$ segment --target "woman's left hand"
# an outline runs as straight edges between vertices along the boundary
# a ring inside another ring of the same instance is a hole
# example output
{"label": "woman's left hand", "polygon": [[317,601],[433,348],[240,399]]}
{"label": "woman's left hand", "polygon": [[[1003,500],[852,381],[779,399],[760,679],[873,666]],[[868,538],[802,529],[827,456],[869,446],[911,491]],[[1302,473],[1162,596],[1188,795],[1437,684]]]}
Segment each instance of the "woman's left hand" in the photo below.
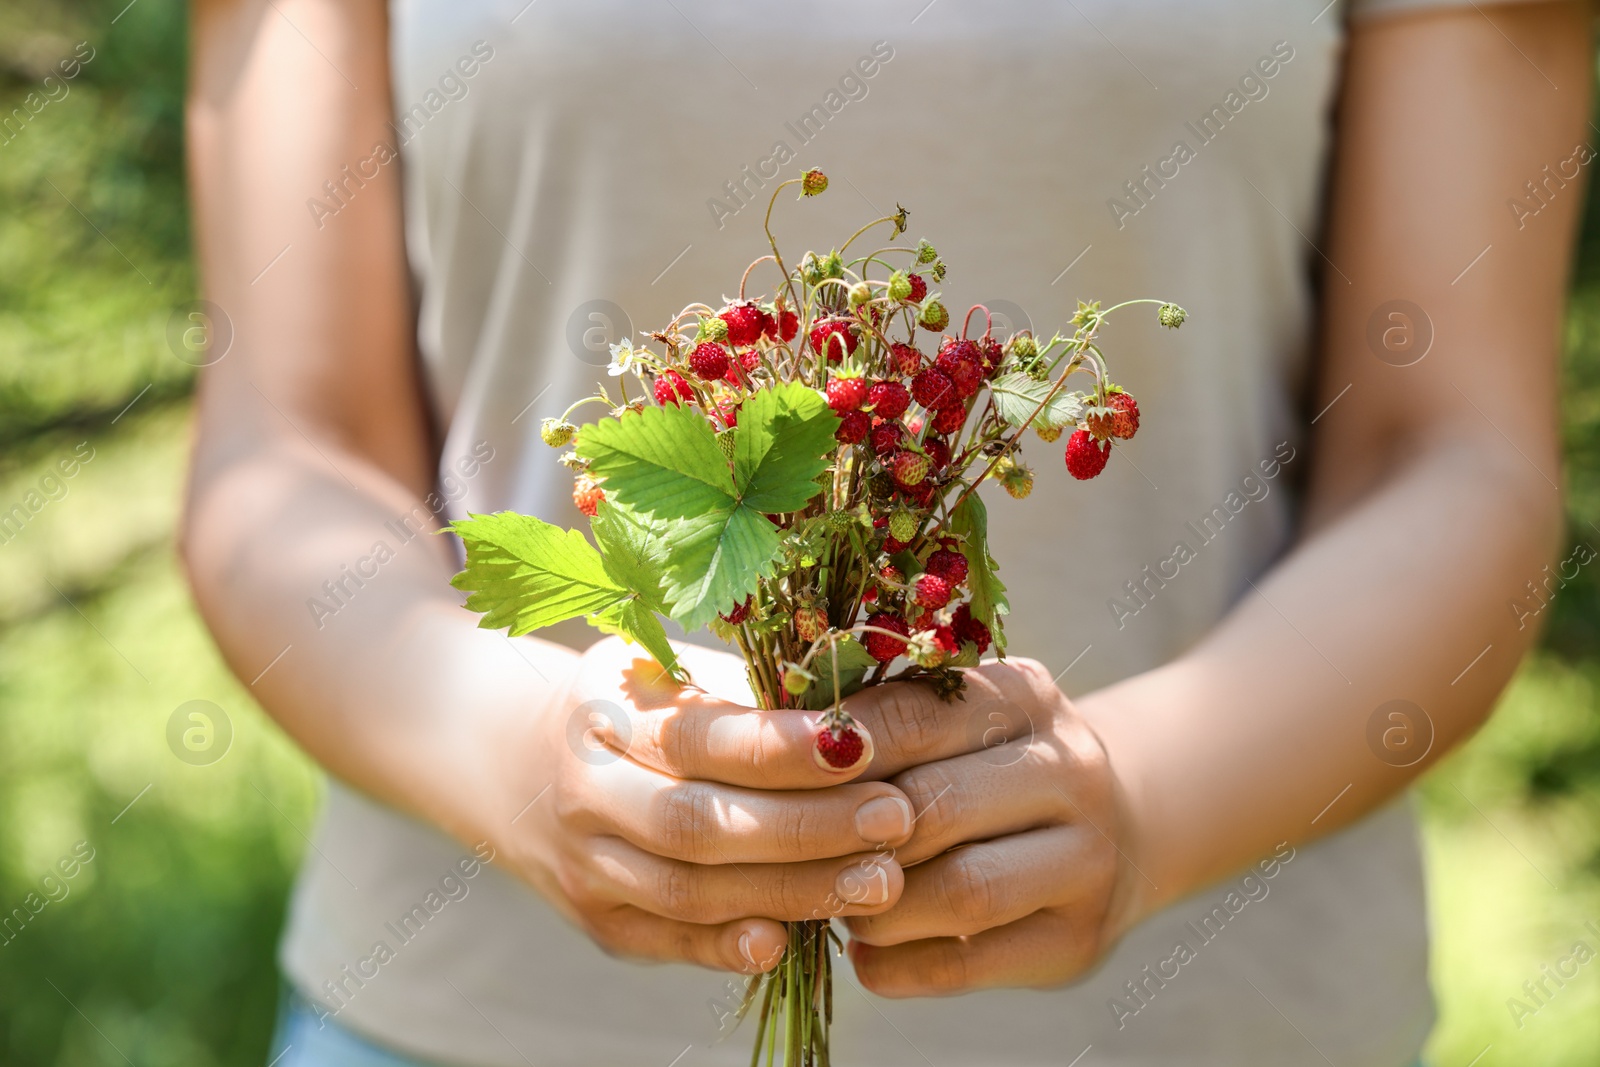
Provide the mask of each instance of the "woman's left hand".
{"label": "woman's left hand", "polygon": [[846,709],[871,730],[877,748],[867,777],[886,777],[910,798],[916,814],[913,837],[893,852],[905,875],[904,893],[897,905],[880,914],[849,918],[851,957],[863,986],[887,997],[945,995],[992,987],[1049,987],[1067,982],[1086,971],[1115,942],[1131,912],[1137,875],[1119,840],[1118,789],[1105,751],[1097,737],[1039,662],[1014,658],[968,670],[965,700],[942,701],[930,686],[911,683],[872,688],[846,701]]}

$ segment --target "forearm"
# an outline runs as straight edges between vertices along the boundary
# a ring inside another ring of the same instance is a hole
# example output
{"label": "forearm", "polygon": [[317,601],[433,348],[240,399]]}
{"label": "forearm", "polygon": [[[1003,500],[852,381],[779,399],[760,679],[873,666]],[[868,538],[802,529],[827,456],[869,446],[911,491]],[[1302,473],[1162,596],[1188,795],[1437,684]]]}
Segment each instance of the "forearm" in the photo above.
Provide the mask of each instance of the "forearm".
{"label": "forearm", "polygon": [[[1306,539],[1271,572],[1246,587],[1238,605],[1206,640],[1176,662],[1084,698],[1079,704],[1103,740],[1120,783],[1134,863],[1141,914],[1240,868],[1284,842],[1302,843],[1345,826],[1389,799],[1480,724],[1535,634],[1506,606],[1551,558],[1561,520],[1556,492],[1529,472],[1515,452],[1477,436],[1427,445],[1346,513]],[[1407,750],[1372,748],[1368,720],[1390,700],[1410,700],[1426,714]],[[1420,752],[1429,722],[1433,736],[1425,757]]]}
{"label": "forearm", "polygon": [[558,697],[577,655],[562,646],[479,630],[447,583],[455,568],[448,539],[431,535],[438,520],[415,495],[355,455],[280,437],[211,474],[193,493],[184,539],[185,555],[202,612],[232,668],[285,730],[330,771],[366,791],[463,836],[479,834],[500,798],[482,795],[489,738],[502,737]]}

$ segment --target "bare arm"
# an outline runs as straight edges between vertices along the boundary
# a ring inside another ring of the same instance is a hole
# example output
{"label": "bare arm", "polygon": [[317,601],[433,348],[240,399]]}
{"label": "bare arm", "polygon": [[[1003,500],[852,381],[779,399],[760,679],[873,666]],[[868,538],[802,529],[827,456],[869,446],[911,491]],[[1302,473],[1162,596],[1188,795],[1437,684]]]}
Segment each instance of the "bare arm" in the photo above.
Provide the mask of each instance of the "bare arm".
{"label": "bare arm", "polygon": [[[804,918],[837,887],[867,884],[874,892],[852,896],[851,914],[886,906],[900,890],[897,867],[879,864],[864,884],[853,855],[910,833],[910,806],[888,783],[843,784],[808,793],[805,807],[779,796],[716,784],[749,779],[756,718],[690,691],[653,692],[641,732],[670,718],[678,736],[691,712],[722,719],[728,750],[720,760],[695,752],[696,782],[620,758],[596,758],[568,735],[569,711],[591,697],[625,706],[640,695],[632,658],[611,641],[583,658],[559,644],[480,631],[448,584],[455,567],[445,538],[399,535],[391,522],[425,520],[436,460],[419,380],[402,236],[398,163],[388,164],[319,230],[305,201],[391,136],[386,4],[381,0],[196,0],[189,117],[192,183],[205,293],[233,320],[233,350],[202,373],[198,436],[182,546],[199,606],[230,664],[275,719],[332,773],[473,843],[485,839],[556,907],[616,952],[750,971],[774,962],[785,931],[769,918]],[[730,657],[686,650],[685,658],[703,678],[716,674]],[[337,615],[319,617],[307,599],[331,600],[323,583],[343,584]],[[833,784],[814,768],[795,788]]]}
{"label": "bare arm", "polygon": [[[1279,841],[1308,842],[1380,806],[1482,722],[1535,634],[1506,606],[1552,557],[1561,529],[1556,395],[1559,331],[1581,182],[1570,181],[1523,227],[1505,204],[1585,140],[1589,93],[1589,8],[1581,3],[1546,3],[1401,17],[1354,29],[1341,111],[1326,273],[1320,399],[1306,525],[1299,543],[1196,648],[1173,663],[1082,699],[1074,709],[1037,666],[1025,662],[976,672],[979,696],[1020,704],[1048,727],[999,786],[982,754],[963,755],[965,739],[939,736],[936,707],[914,694],[874,692],[853,713],[892,722],[878,731],[880,756],[920,811],[950,789],[898,857],[909,866],[903,902],[885,914],[851,920],[858,970],[866,984],[887,995],[919,995],[992,985],[1051,985],[1079,975],[1138,918],[1271,852]],[[1403,369],[1381,361],[1366,344],[1367,323],[1379,306],[1399,298],[1421,305],[1437,333],[1428,357]],[[1368,718],[1396,698],[1420,705],[1436,731],[1428,758],[1396,767],[1368,747]],[[931,743],[918,752],[893,752],[894,722],[921,719]],[[1112,830],[1140,874],[1087,822]],[[964,840],[983,844],[938,855]]]}

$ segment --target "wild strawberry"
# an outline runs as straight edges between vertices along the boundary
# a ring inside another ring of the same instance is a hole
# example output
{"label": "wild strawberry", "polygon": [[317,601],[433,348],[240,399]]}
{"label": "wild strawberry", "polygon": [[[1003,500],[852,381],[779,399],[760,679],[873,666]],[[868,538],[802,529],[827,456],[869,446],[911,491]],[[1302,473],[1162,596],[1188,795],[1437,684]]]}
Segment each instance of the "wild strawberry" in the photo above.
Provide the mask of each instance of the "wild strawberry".
{"label": "wild strawberry", "polygon": [[810,197],[819,195],[828,189],[828,179],[824,172],[813,167],[802,174],[801,187],[802,195]]}
{"label": "wild strawberry", "polygon": [[[899,540],[891,536],[885,539],[883,551],[890,555],[895,555],[907,549],[909,545],[909,542]],[[873,592],[875,597],[875,591],[869,589],[869,592]]]}
{"label": "wild strawberry", "polygon": [[828,627],[828,618],[826,612],[814,602],[803,602],[794,612],[794,623],[797,635],[805,642],[814,642]]}
{"label": "wild strawberry", "polygon": [[917,374],[922,368],[923,356],[919,351],[910,345],[902,343],[893,343],[891,347],[891,361],[894,372],[907,377]]}
{"label": "wild strawberry", "polygon": [[902,508],[898,508],[890,514],[888,526],[891,538],[899,542],[908,543],[916,536],[921,524],[921,515],[916,511]]}
{"label": "wild strawberry", "polygon": [[739,407],[738,403],[730,399],[716,401],[714,408],[715,412],[728,430],[736,427]]}
{"label": "wild strawberry", "polygon": [[1024,499],[1030,495],[1033,488],[1034,479],[1033,472],[1024,464],[1018,463],[1008,457],[1001,460],[995,469],[995,475],[1007,493],[1015,499]]}
{"label": "wild strawberry", "polygon": [[865,752],[865,743],[860,733],[852,725],[832,727],[822,726],[817,732],[815,744],[816,759],[826,767],[837,770],[850,770],[861,760]]}
{"label": "wild strawberry", "polygon": [[779,308],[775,316],[769,314],[764,323],[764,331],[766,335],[774,340],[780,340],[786,343],[791,342],[797,336],[799,328],[799,319],[796,313],[786,308]]}
{"label": "wild strawberry", "polygon": [[970,642],[976,645],[980,655],[988,649],[992,639],[992,634],[986,625],[972,617],[970,606],[963,604],[953,612],[952,624],[956,637],[963,643]]}
{"label": "wild strawberry", "polygon": [[689,364],[694,373],[703,380],[710,381],[725,377],[729,373],[730,362],[727,350],[720,344],[708,341],[700,343],[693,349],[689,358]]}
{"label": "wild strawberry", "polygon": [[749,617],[753,598],[747,597],[745,601],[733,607],[731,611],[720,616],[724,621],[731,625],[740,625]]}
{"label": "wild strawberry", "polygon": [[1105,469],[1111,447],[1109,442],[1098,446],[1087,431],[1077,430],[1069,438],[1065,453],[1065,462],[1070,474],[1076,479],[1085,480],[1094,478]]}
{"label": "wild strawberry", "polygon": [[979,341],[980,359],[980,364],[985,377],[992,378],[998,370],[1004,358],[1004,350],[1002,345],[991,336],[986,336]]}
{"label": "wild strawberry", "polygon": [[1096,441],[1104,441],[1113,435],[1115,412],[1109,407],[1090,406],[1085,412],[1083,426]]}
{"label": "wild strawberry", "polygon": [[762,358],[760,352],[755,349],[750,349],[739,355],[738,360],[738,364],[747,372],[752,372],[758,368],[761,364]]}
{"label": "wild strawberry", "polygon": [[929,472],[931,464],[925,455],[909,450],[902,450],[893,457],[891,471],[897,485],[905,489],[917,485],[925,480]]}
{"label": "wild strawberry", "polygon": [[930,436],[923,444],[923,448],[929,459],[933,471],[941,471],[948,466],[951,458],[950,447],[944,439]]}
{"label": "wild strawberry", "polygon": [[810,674],[797,666],[791,665],[784,670],[782,680],[783,687],[788,694],[794,697],[803,696],[810,688],[813,678]]}
{"label": "wild strawberry", "polygon": [[932,424],[932,428],[935,433],[950,435],[957,433],[964,426],[968,413],[960,403],[936,411]]}
{"label": "wild strawberry", "polygon": [[604,500],[604,490],[595,480],[583,474],[576,479],[573,492],[573,502],[583,514],[591,518],[597,515],[600,503]]}
{"label": "wild strawberry", "polygon": [[728,343],[736,347],[741,347],[754,344],[759,340],[763,331],[765,314],[758,305],[747,301],[730,305],[722,310],[717,316],[728,326]]}
{"label": "wild strawberry", "polygon": [[929,300],[922,307],[918,320],[923,327],[931,332],[940,333],[949,325],[950,318],[948,310],[937,300]]}
{"label": "wild strawberry", "polygon": [[816,351],[825,353],[828,362],[839,362],[846,356],[854,353],[860,343],[851,320],[843,318],[833,318],[824,320],[814,325],[808,335],[811,347]]}
{"label": "wild strawberry", "polygon": [[657,378],[654,384],[654,395],[658,405],[676,404],[693,399],[693,391],[685,379],[675,371],[665,370]]}
{"label": "wild strawberry", "polygon": [[898,422],[883,422],[873,427],[870,433],[872,451],[880,457],[896,451],[905,439],[905,430]]}
{"label": "wild strawberry", "polygon": [[945,338],[937,353],[935,362],[939,369],[954,377],[956,367],[963,362],[979,363],[981,356],[980,349],[976,342],[963,338]]}
{"label": "wild strawberry", "polygon": [[928,289],[926,281],[918,274],[909,274],[908,280],[911,288],[908,302],[920,305],[927,296]]}
{"label": "wild strawberry", "polygon": [[1112,435],[1120,439],[1132,439],[1139,428],[1140,418],[1137,402],[1128,392],[1112,392],[1108,398],[1107,403],[1115,412],[1112,422]]}
{"label": "wild strawberry", "polygon": [[939,410],[948,406],[958,398],[950,378],[943,372],[935,368],[929,368],[917,374],[912,380],[911,393],[918,403],[930,411]]}
{"label": "wild strawberry", "polygon": [[834,377],[826,384],[825,393],[828,404],[836,413],[843,414],[857,411],[868,398],[869,392],[865,379],[857,377]]}
{"label": "wild strawberry", "polygon": [[565,420],[559,420],[547,418],[541,422],[540,433],[541,439],[552,448],[558,448],[570,443],[577,434],[578,428]]}
{"label": "wild strawberry", "polygon": [[867,402],[872,405],[873,413],[881,418],[890,420],[897,419],[909,408],[911,397],[906,387],[898,382],[884,381],[872,385],[867,395]]}
{"label": "wild strawberry", "polygon": [[1034,429],[1039,438],[1047,443],[1053,443],[1058,440],[1062,435],[1063,431],[1063,427],[1045,425],[1039,424],[1035,424]]}
{"label": "wild strawberry", "polygon": [[[866,621],[867,625],[877,629],[864,634],[863,644],[867,652],[880,663],[887,663],[901,654],[905,647],[904,636],[909,636],[910,630],[905,620],[898,615],[882,612],[870,614]],[[892,633],[882,633],[878,630],[886,630]],[[891,635],[900,634],[900,638]]]}
{"label": "wild strawberry", "polygon": [[935,574],[925,573],[915,581],[915,600],[918,605],[931,611],[942,608],[950,602],[952,592],[951,584],[947,579]]}
{"label": "wild strawberry", "polygon": [[878,599],[879,594],[875,587],[869,587],[862,593],[862,599],[864,603],[870,604],[875,603]]}
{"label": "wild strawberry", "polygon": [[917,485],[901,488],[901,492],[905,499],[910,501],[920,508],[927,508],[938,490],[938,484],[931,478],[926,478]]}
{"label": "wild strawberry", "polygon": [[944,579],[952,586],[957,586],[965,582],[969,571],[969,565],[965,555],[948,549],[940,549],[932,554],[925,565],[926,572]]}
{"label": "wild strawberry", "polygon": [[[898,567],[889,562],[880,567],[878,571],[878,575],[880,579],[886,582],[897,585],[902,583],[903,577]],[[893,520],[891,516],[891,527],[892,529]]]}
{"label": "wild strawberry", "polygon": [[864,412],[856,411],[850,411],[842,416],[839,427],[836,433],[836,439],[842,443],[852,445],[858,444],[865,440],[871,429],[871,417]]}

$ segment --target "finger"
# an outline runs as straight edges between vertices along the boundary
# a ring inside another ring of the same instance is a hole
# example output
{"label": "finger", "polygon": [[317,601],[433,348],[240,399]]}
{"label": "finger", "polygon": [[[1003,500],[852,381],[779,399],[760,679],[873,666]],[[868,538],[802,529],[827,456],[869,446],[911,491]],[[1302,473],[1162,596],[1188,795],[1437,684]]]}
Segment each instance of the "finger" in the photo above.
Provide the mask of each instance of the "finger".
{"label": "finger", "polygon": [[867,778],[891,777],[911,767],[1010,744],[1022,744],[1048,729],[1049,707],[1025,661],[1009,661],[1005,664],[987,664],[965,671],[966,689],[959,699],[941,697],[932,686],[914,681],[870,687],[844,701],[845,710],[872,734],[875,750]]}
{"label": "finger", "polygon": [[1066,794],[1054,787],[1059,768],[1056,750],[1046,738],[1035,738],[1028,742],[1003,746],[913,768],[891,779],[909,800],[914,813],[914,831],[909,841],[895,848],[896,860],[908,867],[945,852],[958,845],[987,840],[1072,821],[1076,813]]}
{"label": "finger", "polygon": [[1008,925],[969,937],[942,937],[883,948],[852,940],[849,951],[858,979],[865,988],[881,996],[893,998],[947,996],[986,988],[1009,987],[1048,988],[1068,981],[1084,972],[1098,955],[1097,939],[1092,923],[1082,922],[1058,911],[1041,911]]}
{"label": "finger", "polygon": [[1115,874],[1115,864],[1084,840],[1084,832],[1077,827],[1059,827],[1006,837],[1000,840],[960,847],[905,871],[905,888],[897,905],[882,913],[850,919],[847,924],[854,938],[875,946],[889,946],[929,938],[970,935],[1012,923],[1038,910],[1106,895]]}
{"label": "finger", "polygon": [[899,789],[890,783],[843,784],[829,789],[773,792],[747,789],[703,781],[684,781],[620,757],[616,763],[597,770],[588,797],[600,824],[591,828],[620,836],[649,853],[697,864],[787,863],[840,857],[906,841],[913,829],[913,807]]}
{"label": "finger", "polygon": [[620,906],[584,920],[592,937],[609,953],[617,957],[665,962],[688,962],[714,969],[753,975],[770,969],[777,964],[788,941],[783,924],[767,919],[747,918],[721,924],[705,925],[670,920],[629,906]]}
{"label": "finger", "polygon": [[589,888],[598,895],[668,918],[703,924],[723,923],[754,915],[782,921],[798,921],[864,914],[889,908],[902,892],[905,875],[891,858],[875,853],[847,858],[794,864],[698,865],[655,856],[617,838],[594,838],[589,841],[589,866],[596,883]]}

